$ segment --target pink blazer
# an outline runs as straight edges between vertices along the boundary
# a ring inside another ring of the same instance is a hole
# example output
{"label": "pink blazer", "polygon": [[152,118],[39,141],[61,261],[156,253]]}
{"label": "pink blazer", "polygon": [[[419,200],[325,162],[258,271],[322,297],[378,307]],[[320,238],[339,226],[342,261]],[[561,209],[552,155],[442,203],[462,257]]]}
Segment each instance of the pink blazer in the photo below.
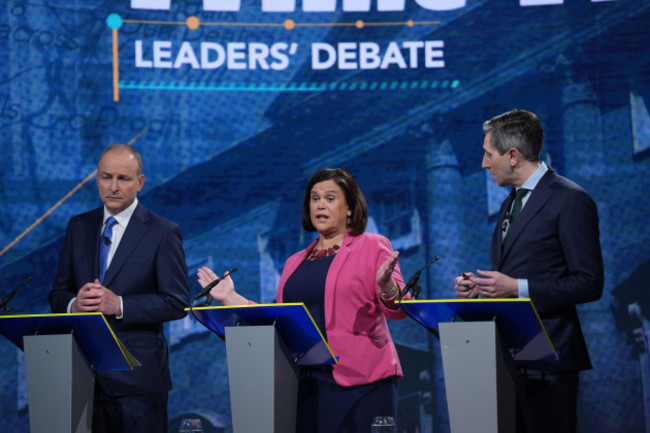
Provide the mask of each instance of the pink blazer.
{"label": "pink blazer", "polygon": [[[325,283],[324,308],[327,340],[335,356],[339,357],[339,363],[333,367],[333,374],[337,383],[342,386],[352,386],[366,384],[394,375],[399,377],[403,376],[396,349],[390,335],[386,319],[402,319],[406,317],[404,311],[388,309],[379,298],[376,280],[376,273],[381,264],[385,262],[393,250],[387,238],[376,234],[365,233],[358,236],[346,236],[330,267]],[[278,302],[282,302],[284,286],[287,280],[304,260],[317,241],[314,241],[308,248],[293,255],[287,259],[279,283],[277,297]],[[398,265],[394,268],[393,277],[400,288],[405,285]]]}

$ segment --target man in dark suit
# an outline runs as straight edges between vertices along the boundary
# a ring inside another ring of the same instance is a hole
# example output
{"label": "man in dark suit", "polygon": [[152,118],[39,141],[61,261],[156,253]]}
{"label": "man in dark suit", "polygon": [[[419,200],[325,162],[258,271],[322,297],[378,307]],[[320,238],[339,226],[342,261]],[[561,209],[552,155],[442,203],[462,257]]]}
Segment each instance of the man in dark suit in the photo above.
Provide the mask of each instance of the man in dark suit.
{"label": "man in dark suit", "polygon": [[543,130],[537,115],[523,110],[512,110],[483,123],[485,136],[482,167],[490,171],[499,186],[513,185],[512,191],[501,207],[491,246],[491,271],[477,270],[476,274],[467,272],[455,279],[455,288],[461,298],[530,298],[539,314],[559,357],[559,361],[543,361],[517,365],[517,432],[546,433],[576,432],[577,428],[577,400],[580,371],[592,368],[576,309],[577,304],[598,300],[602,296],[604,277],[596,204],[585,190],[575,183],[559,175],[540,161],[543,141]]}
{"label": "man in dark suit", "polygon": [[48,299],[53,313],[78,312],[102,312],[117,336],[142,365],[130,371],[99,372],[96,377],[93,416],[93,432],[120,433],[167,432],[167,394],[171,387],[167,343],[163,333],[163,322],[183,318],[189,302],[188,278],[180,228],[175,224],[156,215],[139,204],[136,196],[143,186],[142,160],[138,152],[129,145],[118,144],[107,147],[98,161],[97,184],[103,207],[74,217],[69,222],[56,276]]}

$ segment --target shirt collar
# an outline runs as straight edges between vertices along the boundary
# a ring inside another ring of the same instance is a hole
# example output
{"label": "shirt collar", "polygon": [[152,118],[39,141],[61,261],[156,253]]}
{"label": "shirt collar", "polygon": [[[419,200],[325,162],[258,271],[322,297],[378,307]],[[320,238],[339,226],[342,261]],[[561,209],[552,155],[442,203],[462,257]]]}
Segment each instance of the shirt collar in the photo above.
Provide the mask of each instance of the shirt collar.
{"label": "shirt collar", "polygon": [[106,207],[104,207],[104,216],[103,220],[105,224],[107,219],[111,216],[113,216],[116,220],[122,227],[126,227],[138,204],[137,196],[131,205],[121,212],[116,215],[112,215],[107,211]]}
{"label": "shirt collar", "polygon": [[521,187],[530,190],[534,190],[536,186],[544,175],[548,170],[547,165],[543,162],[541,162],[540,166],[536,169],[534,173],[523,183]]}

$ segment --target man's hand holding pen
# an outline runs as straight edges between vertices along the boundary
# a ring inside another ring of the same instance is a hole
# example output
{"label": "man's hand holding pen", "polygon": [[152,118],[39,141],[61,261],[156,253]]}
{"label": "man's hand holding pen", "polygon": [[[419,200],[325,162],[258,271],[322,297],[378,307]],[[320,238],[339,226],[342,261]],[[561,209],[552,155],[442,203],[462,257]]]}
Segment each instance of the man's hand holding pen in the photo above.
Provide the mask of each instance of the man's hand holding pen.
{"label": "man's hand holding pen", "polygon": [[472,279],[477,277],[472,273],[461,272],[461,275],[455,278],[455,285],[454,287],[458,294],[459,298],[476,298],[478,295],[477,288],[477,283]]}
{"label": "man's hand holding pen", "polygon": [[497,271],[490,271],[476,270],[478,276],[473,273],[462,272],[461,275],[455,278],[455,288],[460,298],[515,298],[519,296],[518,289],[517,280]]}

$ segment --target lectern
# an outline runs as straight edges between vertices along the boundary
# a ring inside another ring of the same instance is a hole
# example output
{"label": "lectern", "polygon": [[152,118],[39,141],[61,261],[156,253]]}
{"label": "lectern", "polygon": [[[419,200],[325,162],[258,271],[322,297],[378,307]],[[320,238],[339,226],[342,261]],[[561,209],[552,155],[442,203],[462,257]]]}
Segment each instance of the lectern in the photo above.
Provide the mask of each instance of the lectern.
{"label": "lectern", "polygon": [[515,361],[558,360],[557,355],[538,315],[530,299],[490,299],[468,300],[401,300],[400,305],[408,315],[427,329],[439,336],[451,429],[451,433],[514,433],[516,420]]}
{"label": "lectern", "polygon": [[94,386],[94,371],[127,370],[139,365],[137,361],[116,337],[102,313],[79,313],[75,314],[12,315],[0,315],[0,333],[24,351],[29,408],[30,433],[68,432],[81,433],[91,433]]}
{"label": "lectern", "polygon": [[234,433],[295,433],[298,380],[298,369],[302,366],[332,364],[338,362],[303,303],[290,304],[261,304],[227,307],[201,307],[188,309],[197,320],[226,341],[227,359],[233,426]]}

